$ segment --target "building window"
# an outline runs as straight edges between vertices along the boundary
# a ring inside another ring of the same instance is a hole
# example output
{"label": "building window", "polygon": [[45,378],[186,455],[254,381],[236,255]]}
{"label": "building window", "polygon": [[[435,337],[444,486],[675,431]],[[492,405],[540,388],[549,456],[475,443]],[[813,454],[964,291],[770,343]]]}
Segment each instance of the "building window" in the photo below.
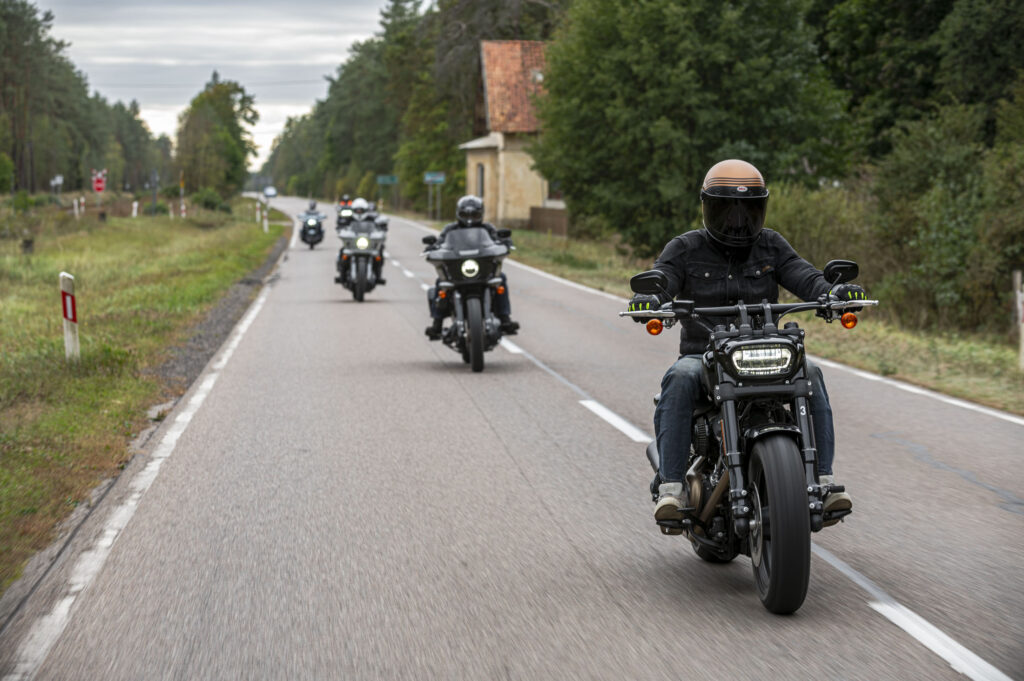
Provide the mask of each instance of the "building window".
{"label": "building window", "polygon": [[477,172],[477,195],[481,198],[483,198],[485,193],[485,169],[483,163],[478,163],[476,168]]}
{"label": "building window", "polygon": [[561,183],[558,181],[548,181],[548,194],[547,198],[550,200],[561,200],[564,198],[561,187]]}

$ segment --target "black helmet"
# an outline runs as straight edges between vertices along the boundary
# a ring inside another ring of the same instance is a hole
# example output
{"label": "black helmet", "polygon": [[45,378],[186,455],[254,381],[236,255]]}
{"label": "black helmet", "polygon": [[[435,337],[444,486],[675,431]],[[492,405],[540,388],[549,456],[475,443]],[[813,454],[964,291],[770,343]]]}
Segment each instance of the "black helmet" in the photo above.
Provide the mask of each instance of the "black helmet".
{"label": "black helmet", "polygon": [[750,163],[740,160],[731,159],[720,162],[712,167],[707,173],[700,193],[702,206],[703,225],[714,240],[729,248],[745,248],[753,245],[764,226],[768,196],[768,191],[760,172]]}
{"label": "black helmet", "polygon": [[309,203],[309,208],[310,212],[315,210],[317,206],[317,202],[315,200],[311,200]]}
{"label": "black helmet", "polygon": [[483,220],[483,215],[484,209],[482,200],[478,197],[473,195],[466,195],[459,199],[456,208],[456,216],[460,223],[464,225],[479,225]]}

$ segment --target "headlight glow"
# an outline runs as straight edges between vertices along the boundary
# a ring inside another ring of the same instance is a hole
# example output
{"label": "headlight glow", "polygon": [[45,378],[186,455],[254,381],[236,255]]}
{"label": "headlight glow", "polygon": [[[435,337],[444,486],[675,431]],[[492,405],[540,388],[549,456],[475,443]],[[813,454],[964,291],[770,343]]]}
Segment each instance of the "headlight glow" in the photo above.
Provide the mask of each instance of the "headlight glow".
{"label": "headlight glow", "polygon": [[317,223],[318,222],[314,219],[311,219],[307,220],[307,225],[312,226],[316,225]]}
{"label": "headlight glow", "polygon": [[739,376],[769,376],[787,373],[791,367],[793,356],[792,350],[788,347],[780,345],[758,345],[738,348],[731,353],[730,358]]}
{"label": "headlight glow", "polygon": [[464,276],[468,278],[472,278],[478,275],[480,271],[479,263],[475,260],[471,259],[464,260],[461,265],[461,271]]}
{"label": "headlight glow", "polygon": [[341,211],[341,215],[344,217],[348,217],[352,216],[352,211],[347,209]]}
{"label": "headlight glow", "polygon": [[369,239],[365,236],[361,236],[356,239],[356,245],[357,249],[363,250],[368,249],[370,243]]}

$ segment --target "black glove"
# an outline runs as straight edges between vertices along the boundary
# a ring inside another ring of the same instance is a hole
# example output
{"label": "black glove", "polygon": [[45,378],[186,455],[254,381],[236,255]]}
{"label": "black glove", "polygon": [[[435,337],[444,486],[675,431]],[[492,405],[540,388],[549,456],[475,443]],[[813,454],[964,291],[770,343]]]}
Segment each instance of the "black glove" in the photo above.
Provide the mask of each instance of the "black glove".
{"label": "black glove", "polygon": [[[627,309],[629,312],[640,311],[654,310],[660,307],[661,302],[657,295],[636,294],[629,302]],[[643,318],[633,317],[632,320],[638,323],[646,321]]]}
{"label": "black glove", "polygon": [[[842,301],[862,300],[866,299],[866,292],[861,286],[854,284],[839,284],[831,289],[829,292],[830,295]],[[859,308],[848,308],[847,311],[857,312],[863,308]]]}

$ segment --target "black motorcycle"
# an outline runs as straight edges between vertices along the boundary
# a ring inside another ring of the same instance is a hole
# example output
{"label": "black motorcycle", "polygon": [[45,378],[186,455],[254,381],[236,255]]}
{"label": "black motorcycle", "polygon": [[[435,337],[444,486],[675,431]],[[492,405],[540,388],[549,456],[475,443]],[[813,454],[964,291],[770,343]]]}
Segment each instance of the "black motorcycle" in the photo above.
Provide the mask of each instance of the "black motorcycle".
{"label": "black motorcycle", "polygon": [[300,237],[303,242],[309,245],[311,250],[324,239],[324,231],[322,225],[323,215],[306,214],[301,217],[302,225],[300,233]]}
{"label": "black motorcycle", "polygon": [[[850,508],[825,514],[822,509],[829,493],[846,491],[839,485],[819,485],[817,473],[817,454],[808,399],[812,391],[805,364],[804,331],[793,321],[780,328],[779,320],[788,313],[813,310],[828,323],[838,318],[845,328],[854,328],[858,318],[848,309],[877,305],[873,300],[839,301],[826,295],[817,301],[786,304],[760,303],[718,307],[695,307],[692,301],[669,301],[656,309],[619,314],[646,320],[647,331],[654,336],[680,319],[694,320],[709,332],[709,346],[703,357],[705,401],[693,414],[691,449],[685,481],[683,518],[657,521],[665,534],[686,534],[698,556],[709,562],[728,562],[741,553],[750,556],[761,603],[771,612],[782,614],[797,611],[806,597],[810,568],[810,533],[821,530],[824,523],[850,514]],[[667,297],[665,274],[654,270],[635,275],[630,282],[633,292]],[[825,279],[834,286],[857,277],[859,267],[851,261],[831,261],[824,270]],[[656,474],[650,490],[656,499],[660,482],[658,445],[653,441],[645,452]],[[724,318],[734,320],[727,326],[718,322]]]}
{"label": "black motorcycle", "polygon": [[356,301],[363,302],[365,294],[377,286],[387,283],[381,275],[384,256],[384,244],[388,227],[388,218],[378,217],[374,219],[355,220],[345,227],[338,227],[337,234],[343,243],[336,262],[338,274],[335,281],[351,291]]}
{"label": "black motorcycle", "polygon": [[336,223],[336,228],[344,228],[349,226],[354,220],[354,215],[352,209],[347,206],[338,206],[338,213]]}
{"label": "black motorcycle", "polygon": [[[484,352],[492,349],[500,342],[502,335],[499,321],[492,311],[493,298],[503,284],[500,274],[503,259],[510,253],[510,246],[506,241],[512,232],[504,228],[496,232],[501,241],[494,241],[484,227],[466,227],[450,231],[439,248],[428,249],[425,253],[427,262],[436,268],[439,280],[436,296],[439,304],[450,306],[453,322],[442,334],[442,342],[462,355],[464,362],[469,363],[475,373],[484,369]],[[428,247],[437,244],[437,236],[426,236],[422,240]]]}

